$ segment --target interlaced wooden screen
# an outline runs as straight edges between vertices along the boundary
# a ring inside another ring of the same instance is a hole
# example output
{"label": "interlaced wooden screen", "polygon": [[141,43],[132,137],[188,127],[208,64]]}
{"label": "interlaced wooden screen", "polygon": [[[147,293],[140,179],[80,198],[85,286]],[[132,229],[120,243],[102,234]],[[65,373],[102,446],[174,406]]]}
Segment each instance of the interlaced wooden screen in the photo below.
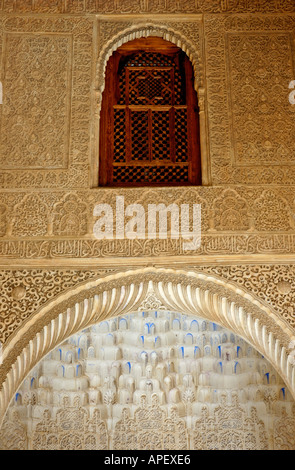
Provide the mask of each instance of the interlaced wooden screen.
{"label": "interlaced wooden screen", "polygon": [[106,86],[103,98],[101,121],[100,156],[100,185],[104,186],[177,185],[201,184],[197,96],[193,86],[193,74],[192,67],[186,55],[179,49],[171,45],[167,47],[166,42],[158,38],[145,41],[146,49],[138,49],[141,40],[134,41],[134,46],[123,47],[114,53],[109,61],[106,74]]}

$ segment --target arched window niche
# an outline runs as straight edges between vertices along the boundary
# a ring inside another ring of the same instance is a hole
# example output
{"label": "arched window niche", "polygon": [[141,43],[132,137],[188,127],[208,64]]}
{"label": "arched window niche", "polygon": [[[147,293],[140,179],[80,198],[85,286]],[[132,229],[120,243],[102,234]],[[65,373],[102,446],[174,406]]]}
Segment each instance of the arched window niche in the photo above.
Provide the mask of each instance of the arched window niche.
{"label": "arched window niche", "polygon": [[114,40],[102,49],[98,62],[96,79],[95,142],[93,155],[96,163],[92,166],[93,174],[91,180],[91,187],[169,186],[210,185],[210,166],[208,162],[208,144],[205,105],[205,90],[203,86],[203,76],[199,55],[196,50],[177,38],[160,31],[137,31],[136,38],[131,34],[119,39],[116,46]]}

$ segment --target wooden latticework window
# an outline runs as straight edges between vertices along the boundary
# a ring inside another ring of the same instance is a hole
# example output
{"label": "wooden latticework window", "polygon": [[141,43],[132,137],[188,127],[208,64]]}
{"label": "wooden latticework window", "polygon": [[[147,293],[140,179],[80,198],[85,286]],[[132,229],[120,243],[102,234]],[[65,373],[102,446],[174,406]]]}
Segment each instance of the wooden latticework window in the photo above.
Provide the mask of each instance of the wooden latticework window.
{"label": "wooden latticework window", "polygon": [[201,184],[201,174],[197,95],[194,89],[192,65],[185,53],[172,44],[159,38],[151,38],[132,41],[119,48],[109,60],[106,73],[106,85],[103,97],[100,134],[100,175],[99,180],[101,186],[156,186]]}

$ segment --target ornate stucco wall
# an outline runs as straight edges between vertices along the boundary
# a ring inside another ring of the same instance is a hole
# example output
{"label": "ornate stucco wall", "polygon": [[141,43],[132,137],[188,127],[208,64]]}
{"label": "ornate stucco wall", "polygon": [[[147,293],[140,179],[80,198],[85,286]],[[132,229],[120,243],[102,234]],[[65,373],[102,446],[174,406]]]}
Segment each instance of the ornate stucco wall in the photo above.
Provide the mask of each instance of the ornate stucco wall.
{"label": "ornate stucco wall", "polygon": [[[128,270],[141,275],[143,283],[148,283],[162,269],[174,269],[172,283],[184,282],[184,272],[207,277],[216,282],[210,288],[220,303],[224,297],[252,314],[256,326],[233,320],[224,326],[234,328],[263,350],[294,392],[295,376],[286,355],[294,333],[295,186],[294,145],[295,107],[289,100],[289,83],[295,79],[294,60],[295,9],[293,0],[250,1],[220,0],[147,0],[143,1],[123,0],[106,1],[94,0],[1,0],[0,5],[0,80],[3,85],[3,102],[0,106],[0,340],[3,346],[0,373],[2,386],[1,407],[2,416],[12,395],[36,358],[40,359],[59,334],[53,329],[49,340],[43,329],[67,309],[73,309],[77,300],[71,292],[78,289],[87,298],[83,286],[90,282],[102,282],[106,277],[105,291],[118,287],[118,280]],[[202,164],[204,183],[203,187],[148,189],[106,189],[97,187],[98,161],[99,114],[106,61],[114,49],[133,38],[151,35],[160,35],[183,48],[193,63],[200,106]],[[149,203],[200,203],[202,207],[202,244],[196,251],[184,251],[180,240],[96,240],[93,234],[93,209],[97,203],[114,203],[117,195],[124,196],[126,204],[137,202],[146,208]],[[215,304],[212,299],[201,311],[207,319]],[[216,317],[224,324],[229,321],[216,307]],[[188,308],[174,300],[179,310]],[[45,345],[38,345],[38,333]],[[108,307],[109,316],[116,313]]]}

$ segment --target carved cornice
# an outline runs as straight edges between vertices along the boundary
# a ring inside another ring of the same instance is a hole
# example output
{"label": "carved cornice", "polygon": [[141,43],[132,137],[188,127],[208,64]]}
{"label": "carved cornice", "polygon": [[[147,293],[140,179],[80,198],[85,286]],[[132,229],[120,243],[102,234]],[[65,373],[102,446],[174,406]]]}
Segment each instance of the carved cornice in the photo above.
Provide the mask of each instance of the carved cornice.
{"label": "carved cornice", "polygon": [[235,12],[248,13],[265,12],[269,13],[290,12],[294,11],[294,3],[290,0],[270,0],[266,2],[262,0],[251,1],[247,0],[139,0],[54,0],[3,0],[0,4],[0,11],[8,12],[27,13],[60,14],[96,14],[148,14],[152,13],[156,14],[167,13],[214,13]]}

